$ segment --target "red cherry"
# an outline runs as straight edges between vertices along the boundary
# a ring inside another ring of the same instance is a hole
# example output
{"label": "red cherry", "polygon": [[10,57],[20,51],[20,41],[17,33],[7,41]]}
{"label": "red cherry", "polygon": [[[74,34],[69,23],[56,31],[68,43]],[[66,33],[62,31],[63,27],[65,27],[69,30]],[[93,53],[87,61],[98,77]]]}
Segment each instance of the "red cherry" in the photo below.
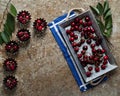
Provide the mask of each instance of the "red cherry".
{"label": "red cherry", "polygon": [[75,40],[78,39],[78,36],[76,35],[74,35]]}
{"label": "red cherry", "polygon": [[93,54],[96,53],[96,49],[92,49],[92,52]]}
{"label": "red cherry", "polygon": [[76,46],[79,46],[80,48],[81,44],[80,42],[76,44],[78,45]]}
{"label": "red cherry", "polygon": [[39,26],[38,29],[40,31],[42,31],[43,27],[41,26]]}
{"label": "red cherry", "polygon": [[79,50],[79,47],[75,47],[74,50],[76,52],[80,51]]}
{"label": "red cherry", "polygon": [[89,66],[88,69],[90,71],[92,71],[93,67],[91,66]]}
{"label": "red cherry", "polygon": [[99,60],[99,58],[95,57],[94,60],[95,62]]}
{"label": "red cherry", "polygon": [[89,72],[86,72],[86,76],[89,77],[91,76],[91,72],[87,71]]}
{"label": "red cherry", "polygon": [[66,33],[69,34],[72,32],[70,30],[66,30]]}
{"label": "red cherry", "polygon": [[103,57],[104,61],[108,60],[108,56],[107,55]]}
{"label": "red cherry", "polygon": [[18,46],[15,45],[13,48],[15,51],[18,50]]}
{"label": "red cherry", "polygon": [[94,58],[94,56],[92,55],[88,57],[90,58],[88,59],[93,60]]}
{"label": "red cherry", "polygon": [[95,48],[96,44],[91,44],[91,47],[92,49]]}
{"label": "red cherry", "polygon": [[72,22],[71,25],[73,28],[75,26],[75,22]]}
{"label": "red cherry", "polygon": [[38,18],[37,23],[41,24],[42,23],[41,20],[40,21]]}
{"label": "red cherry", "polygon": [[72,42],[75,40],[73,39],[75,38],[71,37],[68,39]]}
{"label": "red cherry", "polygon": [[90,20],[88,23],[87,21],[87,26],[91,26],[92,24],[92,22]]}
{"label": "red cherry", "polygon": [[91,39],[89,39],[86,41],[88,45],[89,44],[92,42]]}
{"label": "red cherry", "polygon": [[87,32],[87,28],[83,28],[83,31],[86,32]]}
{"label": "red cherry", "polygon": [[10,45],[6,45],[6,50],[10,50],[11,48],[11,46]]}
{"label": "red cherry", "polygon": [[25,18],[24,20],[21,21],[24,25],[26,22]]}
{"label": "red cherry", "polygon": [[76,36],[75,35],[72,31],[69,35],[72,37]]}
{"label": "red cherry", "polygon": [[87,50],[88,48],[89,47],[85,45],[84,47],[83,45],[83,50]]}
{"label": "red cherry", "polygon": [[83,25],[83,27],[86,27],[87,26],[87,22],[84,22]]}
{"label": "red cherry", "polygon": [[91,29],[91,32],[94,33],[95,33],[95,31],[92,27]]}
{"label": "red cherry", "polygon": [[24,32],[18,32],[18,37],[20,37],[24,35]]}
{"label": "red cherry", "polygon": [[73,28],[75,28],[75,30],[79,30],[79,27],[77,25]]}
{"label": "red cherry", "polygon": [[76,41],[75,43],[74,41],[72,44],[72,47],[76,47],[77,45]]}
{"label": "red cherry", "polygon": [[27,16],[26,15],[26,19],[29,19],[31,17]]}
{"label": "red cherry", "polygon": [[23,19],[23,17],[21,16],[19,16],[19,21],[22,21]]}
{"label": "red cherry", "polygon": [[98,72],[100,71],[100,68],[99,67],[95,67],[95,71]]}
{"label": "red cherry", "polygon": [[105,65],[109,62],[107,60],[103,62],[103,65]]}
{"label": "red cherry", "polygon": [[91,20],[90,19],[87,15],[85,18],[86,23],[87,22]]}
{"label": "red cherry", "polygon": [[78,30],[80,33],[82,30],[82,28],[80,26]]}
{"label": "red cherry", "polygon": [[101,65],[101,69],[104,69],[102,70],[106,69],[106,65]]}
{"label": "red cherry", "polygon": [[71,27],[70,30],[73,31],[76,29],[73,27]]}
{"label": "red cherry", "polygon": [[105,53],[105,50],[104,49],[100,50],[103,52],[101,53]]}
{"label": "red cherry", "polygon": [[85,54],[85,52],[87,51],[83,50],[82,49],[81,54]]}
{"label": "red cherry", "polygon": [[77,57],[80,58],[82,57],[82,54],[77,54]]}
{"label": "red cherry", "polygon": [[24,12],[23,11],[21,15],[24,16],[27,14]]}
{"label": "red cherry", "polygon": [[83,23],[83,20],[80,19],[79,22],[82,26]]}
{"label": "red cherry", "polygon": [[79,22],[79,18],[75,18],[75,22],[78,23]]}
{"label": "red cherry", "polygon": [[81,39],[80,42],[82,44],[86,41],[83,39]]}
{"label": "red cherry", "polygon": [[90,33],[91,28],[89,27],[87,27],[87,31],[89,31]]}

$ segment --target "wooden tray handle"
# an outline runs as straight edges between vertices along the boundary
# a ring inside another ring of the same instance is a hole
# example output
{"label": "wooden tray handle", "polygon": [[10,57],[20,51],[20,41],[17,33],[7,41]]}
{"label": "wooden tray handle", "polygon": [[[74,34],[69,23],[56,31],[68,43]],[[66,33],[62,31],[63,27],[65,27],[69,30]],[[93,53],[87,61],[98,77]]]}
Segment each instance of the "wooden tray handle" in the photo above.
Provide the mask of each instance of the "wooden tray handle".
{"label": "wooden tray handle", "polygon": [[66,20],[68,20],[71,12],[73,11],[77,11],[77,12],[81,13],[85,11],[85,9],[81,8],[73,8],[70,10],[69,11],[67,15]]}

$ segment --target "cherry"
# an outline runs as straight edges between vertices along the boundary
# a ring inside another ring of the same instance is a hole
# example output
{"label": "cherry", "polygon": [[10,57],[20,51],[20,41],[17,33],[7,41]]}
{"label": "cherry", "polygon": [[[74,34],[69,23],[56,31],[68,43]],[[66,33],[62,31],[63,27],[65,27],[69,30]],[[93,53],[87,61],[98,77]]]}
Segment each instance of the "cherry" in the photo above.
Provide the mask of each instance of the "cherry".
{"label": "cherry", "polygon": [[96,45],[98,46],[102,43],[102,39],[99,37],[97,37],[96,40]]}
{"label": "cherry", "polygon": [[77,45],[76,41],[75,43],[74,41],[72,44],[72,47],[76,47]]}
{"label": "cherry", "polygon": [[83,20],[81,19],[80,18],[79,22],[82,26],[83,23]]}
{"label": "cherry", "polygon": [[74,35],[75,40],[78,39],[78,36],[76,35]]}
{"label": "cherry", "polygon": [[18,35],[18,37],[20,37],[24,35],[24,32],[19,32]]}
{"label": "cherry", "polygon": [[79,50],[79,47],[75,47],[74,50],[76,52],[80,51]]}
{"label": "cherry", "polygon": [[82,54],[77,54],[77,57],[80,58],[82,57]]}
{"label": "cherry", "polygon": [[90,65],[88,68],[89,71],[92,71],[93,69],[92,65],[91,67]]}
{"label": "cherry", "polygon": [[89,47],[85,45],[84,47],[83,45],[83,50],[87,50],[88,48]]}
{"label": "cherry", "polygon": [[85,18],[86,23],[87,22],[91,20],[90,19],[87,15]]}
{"label": "cherry", "polygon": [[69,34],[72,32],[70,30],[66,30],[66,33]]}
{"label": "cherry", "polygon": [[87,22],[85,22],[82,24],[84,28],[85,27],[87,26]]}
{"label": "cherry", "polygon": [[80,33],[82,30],[82,28],[80,26],[78,30]]}
{"label": "cherry", "polygon": [[108,60],[108,56],[107,55],[103,57],[104,61]]}
{"label": "cherry", "polygon": [[92,49],[92,53],[95,54],[96,53],[96,49]]}
{"label": "cherry", "polygon": [[85,54],[85,52],[87,51],[83,50],[82,49],[81,54]]}
{"label": "cherry", "polygon": [[86,72],[86,76],[89,77],[91,76],[91,72],[87,71],[89,72]]}
{"label": "cherry", "polygon": [[91,47],[92,49],[95,48],[96,44],[91,44]]}
{"label": "cherry", "polygon": [[87,21],[87,26],[91,26],[92,24],[92,22],[90,20],[88,23]]}
{"label": "cherry", "polygon": [[95,67],[95,71],[98,72],[100,71],[100,68],[99,67]]}
{"label": "cherry", "polygon": [[87,42],[87,44],[90,44],[92,42],[91,39],[88,39]]}
{"label": "cherry", "polygon": [[78,23],[79,22],[79,18],[75,18],[75,22]]}
{"label": "cherry", "polygon": [[88,57],[90,58],[88,59],[93,60],[94,58],[94,56],[92,55]]}
{"label": "cherry", "polygon": [[69,35],[72,37],[76,36],[75,35],[72,31]]}
{"label": "cherry", "polygon": [[73,31],[76,29],[73,27],[71,27],[70,30]]}
{"label": "cherry", "polygon": [[104,69],[102,70],[106,69],[106,65],[102,64],[104,65],[101,65],[101,69]]}
{"label": "cherry", "polygon": [[94,33],[95,33],[95,31],[92,27],[91,29],[91,32]]}
{"label": "cherry", "polygon": [[42,31],[43,27],[41,26],[40,25],[37,29],[39,30],[37,31]]}
{"label": "cherry", "polygon": [[109,62],[107,60],[103,62],[103,65],[105,65]]}
{"label": "cherry", "polygon": [[90,27],[89,27],[87,27],[87,31],[89,31],[90,33],[91,29]]}
{"label": "cherry", "polygon": [[75,30],[79,30],[79,27],[77,25],[73,28],[75,28]]}
{"label": "cherry", "polygon": [[100,50],[103,52],[101,53],[105,53],[105,50],[104,49]]}
{"label": "cherry", "polygon": [[82,44],[86,41],[83,39],[81,39],[80,42]]}
{"label": "cherry", "polygon": [[78,45],[76,46],[79,46],[80,48],[81,44],[80,42],[76,44]]}
{"label": "cherry", "polygon": [[75,26],[75,22],[72,22],[71,25],[73,28]]}
{"label": "cherry", "polygon": [[75,38],[71,37],[69,38],[70,42],[73,42],[75,40],[73,39]]}
{"label": "cherry", "polygon": [[94,59],[95,63],[96,62],[100,59],[96,57]]}

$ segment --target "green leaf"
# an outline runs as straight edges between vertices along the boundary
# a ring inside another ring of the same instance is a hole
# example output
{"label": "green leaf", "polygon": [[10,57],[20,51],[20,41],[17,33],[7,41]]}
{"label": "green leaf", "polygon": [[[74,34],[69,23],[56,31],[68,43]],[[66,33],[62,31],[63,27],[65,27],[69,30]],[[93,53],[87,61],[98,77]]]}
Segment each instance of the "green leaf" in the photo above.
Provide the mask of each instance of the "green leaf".
{"label": "green leaf", "polygon": [[7,15],[7,19],[5,24],[8,28],[10,33],[13,33],[15,29],[15,19],[9,12]]}
{"label": "green leaf", "polygon": [[2,45],[4,41],[3,40],[1,36],[1,31],[0,34],[0,45]]}
{"label": "green leaf", "polygon": [[99,9],[100,15],[102,15],[104,11],[103,7],[101,3],[98,3],[97,6],[98,11]]}
{"label": "green leaf", "polygon": [[90,6],[91,9],[94,14],[99,15],[100,15],[100,14],[99,10],[95,7]]}
{"label": "green leaf", "polygon": [[106,19],[110,16],[112,15],[111,12],[111,10],[108,10],[104,17],[104,19]]}
{"label": "green leaf", "polygon": [[1,32],[1,36],[4,42],[6,43],[10,41],[10,38],[3,32]]}
{"label": "green leaf", "polygon": [[103,23],[99,20],[97,19],[98,24],[100,29],[103,34],[105,30],[105,27]]}
{"label": "green leaf", "polygon": [[8,26],[5,24],[4,25],[4,32],[9,36],[11,36],[12,35],[10,31],[9,30]]}
{"label": "green leaf", "polygon": [[17,11],[14,5],[12,4],[10,4],[10,14],[15,17],[16,17],[17,13]]}
{"label": "green leaf", "polygon": [[112,26],[112,16],[111,16],[105,20],[105,28],[107,29],[112,28],[113,24]]}
{"label": "green leaf", "polygon": [[104,34],[106,37],[110,37],[112,32],[112,28],[109,29],[105,31],[107,32],[104,32]]}
{"label": "green leaf", "polygon": [[104,3],[104,12],[105,14],[108,9],[109,9],[109,5],[108,0],[106,0]]}

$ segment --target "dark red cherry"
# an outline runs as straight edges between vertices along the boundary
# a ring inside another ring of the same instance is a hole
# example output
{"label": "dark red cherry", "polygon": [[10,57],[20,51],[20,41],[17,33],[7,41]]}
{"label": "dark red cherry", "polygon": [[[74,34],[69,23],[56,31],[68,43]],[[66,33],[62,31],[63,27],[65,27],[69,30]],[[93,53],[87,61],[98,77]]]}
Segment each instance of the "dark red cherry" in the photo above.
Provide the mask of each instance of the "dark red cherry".
{"label": "dark red cherry", "polygon": [[103,62],[103,65],[105,65],[109,62],[107,60]]}
{"label": "dark red cherry", "polygon": [[86,16],[85,19],[86,22],[90,21],[90,17]]}
{"label": "dark red cherry", "polygon": [[77,45],[77,43],[76,42],[72,42],[72,47],[76,47]]}
{"label": "dark red cherry", "polygon": [[80,51],[79,50],[79,47],[75,47],[74,50],[76,52]]}
{"label": "dark red cherry", "polygon": [[82,49],[81,54],[85,54],[86,52],[87,51],[83,50]]}
{"label": "dark red cherry", "polygon": [[73,28],[75,26],[75,22],[72,22],[71,25]]}
{"label": "dark red cherry", "polygon": [[87,42],[87,44],[91,44],[92,40],[91,42],[91,39],[89,39],[85,42]]}
{"label": "dark red cherry", "polygon": [[74,35],[74,38],[75,40],[79,38],[78,37],[77,35]]}
{"label": "dark red cherry", "polygon": [[70,30],[66,30],[66,33],[69,34],[72,32]]}
{"label": "dark red cherry", "polygon": [[71,43],[72,42],[74,41],[74,37],[70,37],[69,39]]}
{"label": "dark red cherry", "polygon": [[83,39],[81,39],[80,42],[82,44],[86,41]]}
{"label": "dark red cherry", "polygon": [[92,22],[90,20],[88,23],[87,21],[87,26],[92,26]]}
{"label": "dark red cherry", "polygon": [[91,32],[94,33],[95,33],[95,31],[92,27],[91,29]]}
{"label": "dark red cherry", "polygon": [[99,67],[95,67],[95,71],[98,72],[100,71],[100,68]]}
{"label": "dark red cherry", "polygon": [[69,34],[71,37],[74,37],[75,34],[72,32]]}
{"label": "dark red cherry", "polygon": [[77,57],[80,58],[82,57],[82,54],[77,54]]}
{"label": "dark red cherry", "polygon": [[107,55],[103,57],[104,61],[108,60],[108,56]]}
{"label": "dark red cherry", "polygon": [[91,44],[91,47],[92,49],[95,48],[96,44]]}
{"label": "dark red cherry", "polygon": [[105,53],[105,50],[104,49],[100,50],[103,52],[101,53]]}
{"label": "dark red cherry", "polygon": [[101,69],[103,70],[106,69],[106,65],[102,64],[104,65],[101,65]]}
{"label": "dark red cherry", "polygon": [[83,50],[87,50],[88,48],[88,46],[84,45],[83,48]]}
{"label": "dark red cherry", "polygon": [[82,25],[83,24],[83,20],[81,18],[79,21],[80,25]]}
{"label": "dark red cherry", "polygon": [[88,68],[89,71],[92,71],[93,69],[92,65],[91,67],[90,65]]}
{"label": "dark red cherry", "polygon": [[89,77],[91,76],[91,72],[89,70],[87,73],[86,71],[86,76]]}

